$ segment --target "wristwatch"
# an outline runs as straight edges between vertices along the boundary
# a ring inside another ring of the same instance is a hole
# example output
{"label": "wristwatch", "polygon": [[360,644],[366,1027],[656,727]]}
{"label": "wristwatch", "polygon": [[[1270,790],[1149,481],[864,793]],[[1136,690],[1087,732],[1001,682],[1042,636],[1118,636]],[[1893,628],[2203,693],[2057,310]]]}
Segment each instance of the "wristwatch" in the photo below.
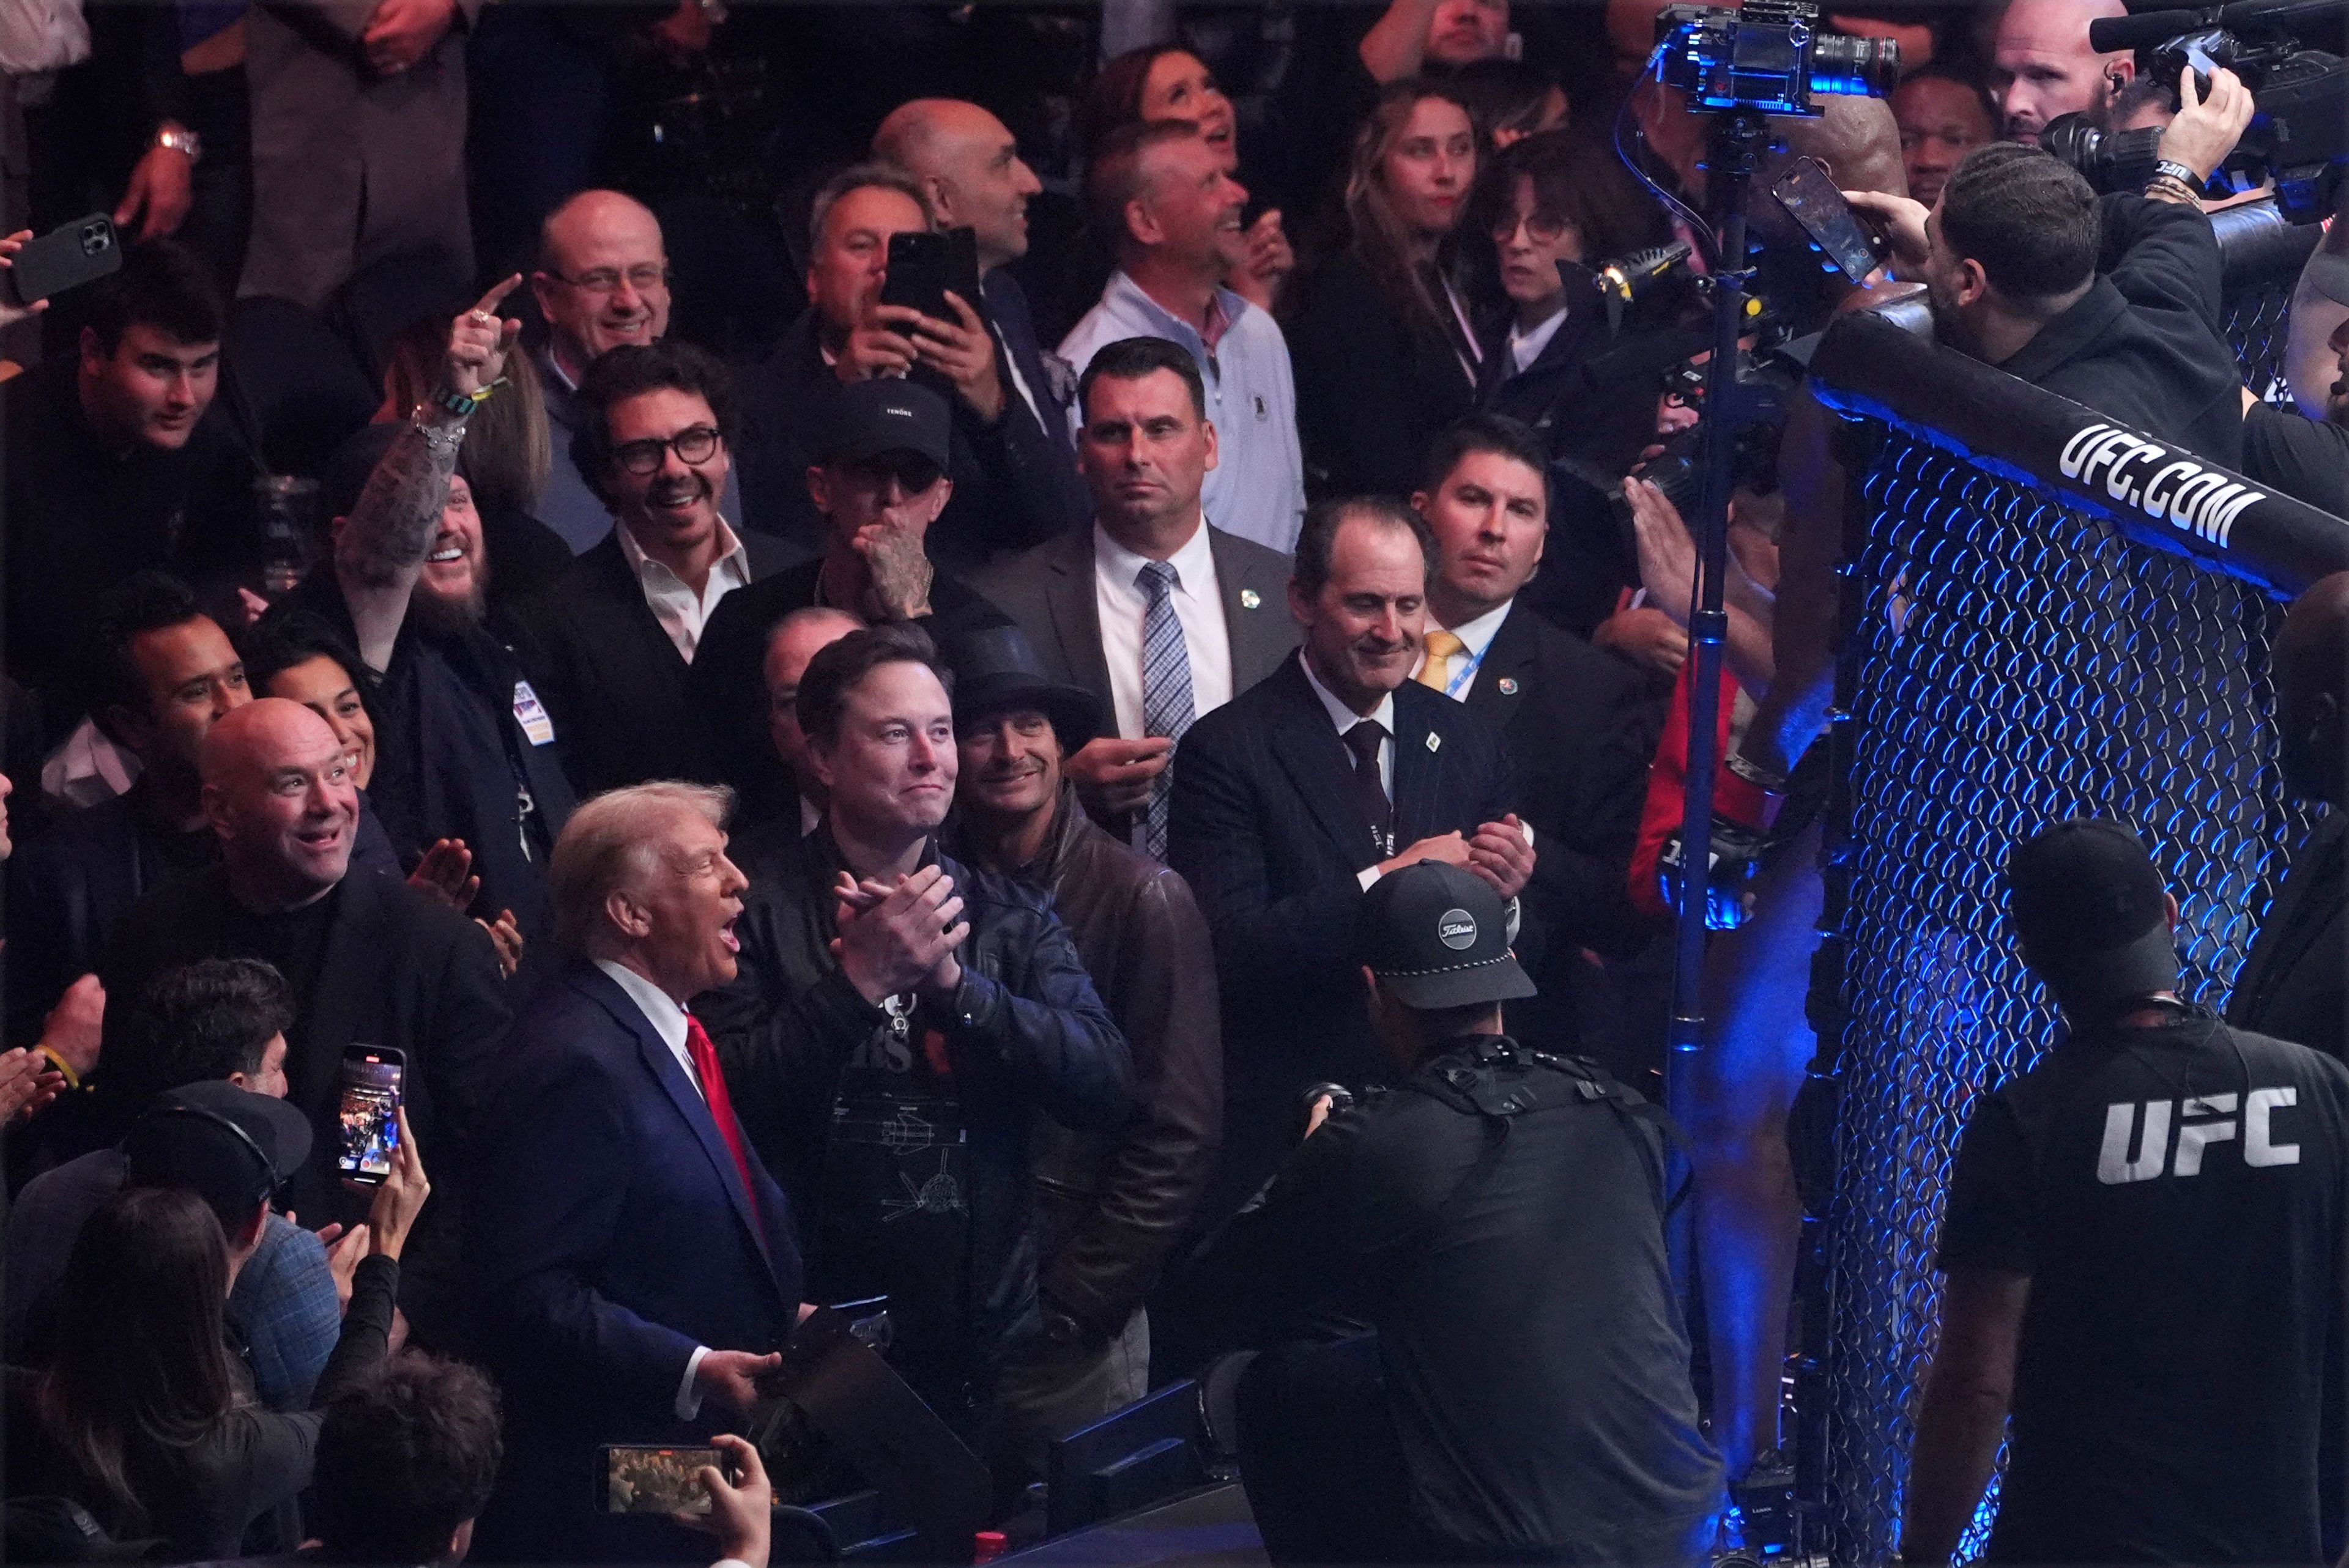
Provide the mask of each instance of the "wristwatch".
{"label": "wristwatch", "polygon": [[202,140],[197,133],[183,127],[167,123],[157,129],[150,140],[150,146],[168,149],[185,156],[191,166],[199,162],[202,156]]}

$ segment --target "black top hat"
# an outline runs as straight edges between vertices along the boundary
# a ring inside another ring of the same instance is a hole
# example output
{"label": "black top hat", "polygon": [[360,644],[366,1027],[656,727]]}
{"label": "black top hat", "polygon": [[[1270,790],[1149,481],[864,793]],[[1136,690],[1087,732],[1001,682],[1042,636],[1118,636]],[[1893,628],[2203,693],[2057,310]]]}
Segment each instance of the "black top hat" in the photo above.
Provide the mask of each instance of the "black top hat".
{"label": "black top hat", "polygon": [[1017,627],[1006,625],[972,630],[954,639],[943,653],[954,674],[953,707],[958,730],[1013,709],[1032,708],[1050,717],[1064,754],[1074,752],[1101,732],[1102,714],[1098,699],[1082,688],[1055,681],[1045,672],[1031,645]]}
{"label": "black top hat", "polygon": [[950,468],[951,413],[944,398],[927,387],[898,378],[874,378],[843,386],[826,428],[822,461],[832,466],[852,463],[890,452],[905,452],[923,457],[942,472]]}
{"label": "black top hat", "polygon": [[1362,897],[1354,928],[1358,954],[1383,986],[1409,1007],[1424,1011],[1528,997],[1537,990],[1516,960],[1508,944],[1506,909],[1494,887],[1472,872],[1441,861],[1422,861],[1380,877]]}

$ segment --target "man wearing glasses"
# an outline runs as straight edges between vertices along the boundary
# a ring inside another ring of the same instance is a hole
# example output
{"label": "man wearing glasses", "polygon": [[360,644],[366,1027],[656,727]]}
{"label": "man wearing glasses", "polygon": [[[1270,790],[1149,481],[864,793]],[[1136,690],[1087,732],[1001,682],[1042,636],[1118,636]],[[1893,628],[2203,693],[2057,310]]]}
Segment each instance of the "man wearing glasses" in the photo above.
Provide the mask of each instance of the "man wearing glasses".
{"label": "man wearing glasses", "polygon": [[[609,534],[612,518],[593,480],[567,455],[579,420],[578,390],[591,365],[608,350],[622,346],[647,346],[665,337],[670,315],[669,272],[662,232],[654,213],[632,198],[609,190],[588,190],[573,196],[548,216],[542,227],[537,264],[530,283],[546,333],[535,354],[555,449],[554,462],[535,514],[570,544],[574,554],[585,553]],[[739,487],[730,473],[719,498],[719,512],[739,522],[742,515]]]}
{"label": "man wearing glasses", "polygon": [[578,391],[570,454],[576,469],[592,483],[615,526],[523,614],[537,646],[526,655],[554,729],[563,736],[566,768],[582,796],[650,779],[709,776],[709,738],[686,711],[687,677],[713,611],[726,596],[775,570],[789,554],[779,542],[730,527],[719,501],[730,481],[737,405],[731,377],[715,358],[688,344],[611,346],[593,362]]}

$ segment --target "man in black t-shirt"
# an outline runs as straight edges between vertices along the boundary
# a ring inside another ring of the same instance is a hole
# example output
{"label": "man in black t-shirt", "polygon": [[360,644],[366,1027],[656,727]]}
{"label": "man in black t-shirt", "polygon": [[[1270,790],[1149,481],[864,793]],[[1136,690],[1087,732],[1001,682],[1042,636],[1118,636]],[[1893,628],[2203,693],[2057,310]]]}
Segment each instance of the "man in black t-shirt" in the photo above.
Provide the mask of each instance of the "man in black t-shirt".
{"label": "man in black t-shirt", "polygon": [[2031,1071],[1986,1097],[1969,1123],[1952,1181],[1938,1260],[1947,1277],[1940,1345],[1918,1422],[1900,1556],[1908,1563],[1947,1563],[1975,1512],[2002,1434],[2012,1448],[1988,1556],[1997,1562],[2313,1563],[2327,1560],[2319,1454],[2333,1455],[2343,1295],[2344,1140],[2349,1122],[2349,1069],[2304,1047],[2233,1030],[2176,997],[2175,903],[2136,836],[2108,820],[2059,822],[2017,848],[2008,868],[2011,912],[2025,960],[2056,996],[2073,1032]]}
{"label": "man in black t-shirt", "polygon": [[2337,516],[2349,517],[2349,317],[2334,328],[2325,346],[2339,363],[2339,376],[2326,394],[2324,419],[2305,418],[2292,407],[2256,401],[2247,391],[2244,397],[2242,474]]}

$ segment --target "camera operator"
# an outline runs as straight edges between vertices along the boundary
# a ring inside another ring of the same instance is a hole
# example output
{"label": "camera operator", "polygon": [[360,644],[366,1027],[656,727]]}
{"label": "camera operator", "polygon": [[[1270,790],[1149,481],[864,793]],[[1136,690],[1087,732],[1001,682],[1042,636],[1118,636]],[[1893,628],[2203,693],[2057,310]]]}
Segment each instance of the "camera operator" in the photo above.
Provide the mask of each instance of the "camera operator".
{"label": "camera operator", "polygon": [[[1238,1392],[1243,1476],[1258,1527],[1274,1562],[1549,1561],[1651,1564],[1701,1563],[1711,1543],[1721,1464],[1698,1428],[1688,1343],[1665,1260],[1666,1140],[1655,1112],[1591,1061],[1532,1050],[1505,1036],[1501,1006],[1535,990],[1508,950],[1499,894],[1470,872],[1431,860],[1389,872],[1364,893],[1354,930],[1376,1033],[1402,1081],[1396,1090],[1333,1115],[1317,1100],[1308,1137],[1266,1189],[1206,1244],[1198,1264],[1216,1298],[1232,1304],[1246,1336],[1268,1346],[1243,1375]],[[1331,1322],[1369,1323],[1374,1333],[1331,1339]]]}

